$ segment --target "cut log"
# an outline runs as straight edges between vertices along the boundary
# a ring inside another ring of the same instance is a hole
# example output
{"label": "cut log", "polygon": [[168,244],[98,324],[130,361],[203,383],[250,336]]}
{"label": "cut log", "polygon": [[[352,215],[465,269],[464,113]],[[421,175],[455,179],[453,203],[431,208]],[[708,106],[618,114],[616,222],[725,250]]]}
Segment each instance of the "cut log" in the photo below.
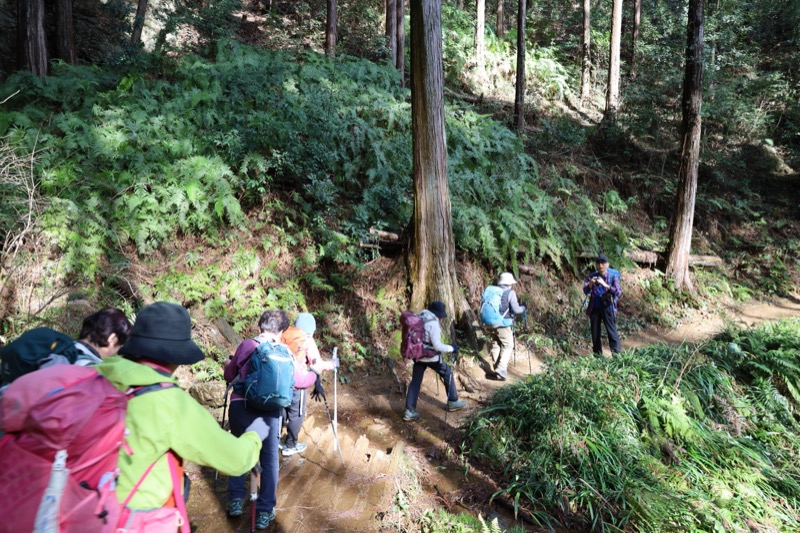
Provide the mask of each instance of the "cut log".
{"label": "cut log", "polygon": [[399,234],[391,232],[375,229],[377,228],[370,228],[369,233],[378,237],[379,240],[394,241],[398,241],[400,238]]}
{"label": "cut log", "polygon": [[705,255],[689,255],[689,267],[708,267],[721,268],[725,262],[721,258],[717,256]]}

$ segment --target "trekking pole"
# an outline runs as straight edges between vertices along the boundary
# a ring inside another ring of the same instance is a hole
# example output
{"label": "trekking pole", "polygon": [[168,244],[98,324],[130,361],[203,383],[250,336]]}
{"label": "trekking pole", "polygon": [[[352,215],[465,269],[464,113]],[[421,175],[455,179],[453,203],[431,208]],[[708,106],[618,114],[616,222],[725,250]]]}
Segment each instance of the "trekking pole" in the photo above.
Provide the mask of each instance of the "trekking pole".
{"label": "trekking pole", "polygon": [[256,464],[251,471],[250,484],[251,519],[251,533],[256,533],[256,514],[257,516],[256,505],[258,496],[261,468],[260,463],[256,463]]}
{"label": "trekking pole", "polygon": [[342,453],[339,443],[337,429],[331,416],[327,400],[327,398],[323,396],[323,399],[328,417],[333,431],[335,442],[335,449],[338,450],[344,468],[346,468],[345,462]]}
{"label": "trekking pole", "polygon": [[[333,421],[334,435],[338,427],[338,368],[339,364],[338,355],[338,347],[333,347],[332,360],[334,364],[334,412]],[[336,449],[339,450],[338,439],[336,441]]]}
{"label": "trekking pole", "polygon": [[[524,332],[529,335],[528,329],[527,314],[527,305],[523,312],[523,320],[524,324],[523,329]],[[532,373],[532,358],[529,345],[526,340],[526,346],[528,355],[529,367],[529,375],[533,374]]]}

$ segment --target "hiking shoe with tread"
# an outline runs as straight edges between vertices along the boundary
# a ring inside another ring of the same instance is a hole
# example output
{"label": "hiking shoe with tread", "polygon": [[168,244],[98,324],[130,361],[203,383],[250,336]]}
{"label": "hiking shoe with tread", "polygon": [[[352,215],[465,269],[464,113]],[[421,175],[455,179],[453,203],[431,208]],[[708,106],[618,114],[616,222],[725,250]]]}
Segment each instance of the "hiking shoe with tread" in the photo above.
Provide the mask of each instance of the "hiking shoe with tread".
{"label": "hiking shoe with tread", "polygon": [[403,420],[408,421],[415,421],[419,419],[420,417],[419,413],[415,411],[412,411],[408,409],[407,408],[404,412],[403,416]]}
{"label": "hiking shoe with tread", "polygon": [[233,498],[228,503],[227,512],[228,516],[233,517],[237,517],[242,516],[243,512],[244,498]]}
{"label": "hiking shoe with tread", "polygon": [[307,446],[305,443],[301,443],[297,442],[294,447],[288,447],[284,445],[283,449],[281,450],[281,454],[285,457],[291,456],[296,454],[301,453],[306,450]]}
{"label": "hiking shoe with tread", "polygon": [[467,402],[466,400],[458,400],[456,401],[448,401],[447,404],[447,408],[446,408],[448,412],[456,411],[462,409],[466,406]]}
{"label": "hiking shoe with tread", "polygon": [[502,381],[506,381],[508,378],[507,371],[502,371],[496,370],[495,372],[495,376],[497,380]]}
{"label": "hiking shoe with tread", "polygon": [[258,511],[256,517],[256,529],[262,530],[267,528],[271,522],[275,521],[276,515],[274,509],[270,512]]}

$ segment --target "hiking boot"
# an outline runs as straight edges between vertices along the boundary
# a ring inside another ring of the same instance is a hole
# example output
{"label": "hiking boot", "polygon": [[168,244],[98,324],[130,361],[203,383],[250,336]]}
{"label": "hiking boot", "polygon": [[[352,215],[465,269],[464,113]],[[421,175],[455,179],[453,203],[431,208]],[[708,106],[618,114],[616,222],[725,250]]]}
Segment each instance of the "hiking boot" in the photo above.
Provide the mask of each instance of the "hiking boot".
{"label": "hiking boot", "polygon": [[403,416],[403,420],[408,421],[415,421],[420,418],[420,416],[418,412],[407,409],[404,412]]}
{"label": "hiking boot", "polygon": [[447,408],[446,408],[448,412],[456,411],[462,409],[466,406],[467,402],[466,400],[458,400],[456,401],[448,401],[447,404]]}
{"label": "hiking boot", "polygon": [[306,450],[307,446],[305,443],[296,443],[295,446],[291,447],[284,446],[281,452],[282,456],[291,456],[302,452]]}
{"label": "hiking boot", "polygon": [[496,370],[495,373],[496,379],[499,381],[506,381],[508,377],[507,372],[508,371],[504,371]]}
{"label": "hiking boot", "polygon": [[233,498],[228,503],[227,512],[228,516],[233,517],[237,517],[242,516],[243,512],[244,498]]}
{"label": "hiking boot", "polygon": [[267,528],[271,522],[275,521],[276,515],[274,509],[270,512],[257,512],[256,521],[256,529],[262,530]]}

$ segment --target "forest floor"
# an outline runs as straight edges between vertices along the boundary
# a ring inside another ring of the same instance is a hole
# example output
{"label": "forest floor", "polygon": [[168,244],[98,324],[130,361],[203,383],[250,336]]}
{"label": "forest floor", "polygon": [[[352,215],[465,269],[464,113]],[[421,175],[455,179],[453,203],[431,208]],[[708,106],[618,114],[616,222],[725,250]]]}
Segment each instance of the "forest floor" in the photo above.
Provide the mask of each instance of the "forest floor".
{"label": "forest floor", "polygon": [[[498,499],[490,507],[489,500],[498,487],[489,475],[462,460],[457,443],[461,443],[467,423],[503,383],[488,379],[485,372],[488,358],[484,350],[481,357],[463,358],[457,370],[460,395],[470,402],[466,410],[446,414],[444,392],[432,372],[426,372],[418,408],[422,418],[413,424],[400,419],[404,406],[404,386],[410,375],[410,366],[381,373],[374,372],[360,380],[339,386],[337,395],[338,433],[342,454],[337,453],[325,404],[311,402],[300,440],[309,444],[305,453],[281,459],[276,522],[267,531],[292,533],[325,531],[338,532],[415,531],[422,528],[407,526],[411,521],[435,520],[424,514],[427,509],[445,508],[454,513],[467,512],[497,519],[501,527],[520,526],[523,522],[514,522],[509,503]],[[676,328],[650,327],[623,337],[624,347],[636,347],[662,342],[673,344],[700,342],[718,333],[728,324],[750,326],[766,321],[800,316],[800,296],[741,304],[729,303],[711,311],[690,312]],[[196,532],[250,531],[249,504],[245,506],[245,516],[236,520],[225,518],[226,480],[209,470],[190,466],[189,474],[193,482],[189,511]],[[518,342],[515,358],[510,368],[511,380],[525,379],[528,374],[541,372],[545,362]],[[574,347],[579,354],[589,354],[588,328],[584,323],[587,339],[585,345]],[[328,382],[328,406],[333,411],[333,386]],[[540,531],[534,525],[526,524],[530,531]]]}

